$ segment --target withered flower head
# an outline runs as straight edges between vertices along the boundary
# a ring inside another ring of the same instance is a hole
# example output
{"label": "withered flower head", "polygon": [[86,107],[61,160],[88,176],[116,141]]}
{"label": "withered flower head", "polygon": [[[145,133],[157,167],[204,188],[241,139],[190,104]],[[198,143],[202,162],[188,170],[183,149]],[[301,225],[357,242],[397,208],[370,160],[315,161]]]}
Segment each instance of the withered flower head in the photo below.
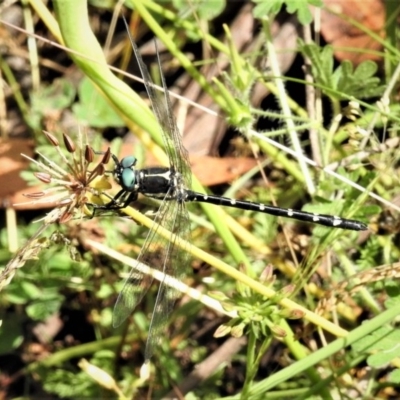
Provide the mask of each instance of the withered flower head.
{"label": "withered flower head", "polygon": [[100,195],[106,190],[110,189],[111,185],[108,180],[105,167],[110,157],[109,148],[97,164],[93,164],[95,157],[95,152],[87,143],[87,137],[85,142],[80,132],[75,143],[68,135],[63,134],[64,146],[68,153],[67,155],[61,150],[59,141],[55,136],[48,132],[43,133],[56,150],[62,162],[57,163],[38,152],[41,160],[35,160],[23,154],[23,156],[33,162],[41,170],[34,173],[35,177],[50,187],[41,191],[24,195],[30,199],[30,204],[44,204],[53,206],[57,210],[48,214],[45,220],[51,217],[62,224],[74,217],[91,216],[92,212],[86,204],[102,204]]}
{"label": "withered flower head", "polygon": [[54,162],[42,154],[38,153],[42,160],[38,161],[24,155],[23,156],[33,162],[41,170],[34,174],[38,180],[50,186],[42,191],[24,195],[30,199],[30,204],[41,204],[50,205],[54,207],[42,220],[42,224],[34,235],[20,248],[16,254],[0,272],[0,290],[10,283],[17,270],[23,266],[27,260],[37,257],[43,248],[47,248],[51,239],[40,238],[42,234],[48,226],[56,222],[63,223],[75,217],[92,216],[93,212],[88,208],[88,203],[95,204],[102,204],[102,197],[103,191],[112,188],[107,178],[105,166],[110,158],[110,150],[106,151],[98,164],[92,165],[95,157],[95,152],[87,143],[83,143],[83,136],[79,133],[77,145],[68,135],[63,134],[64,145],[69,155],[65,155],[60,148],[59,142],[56,137],[48,132],[44,132],[46,137],[56,149],[61,159],[60,163]]}

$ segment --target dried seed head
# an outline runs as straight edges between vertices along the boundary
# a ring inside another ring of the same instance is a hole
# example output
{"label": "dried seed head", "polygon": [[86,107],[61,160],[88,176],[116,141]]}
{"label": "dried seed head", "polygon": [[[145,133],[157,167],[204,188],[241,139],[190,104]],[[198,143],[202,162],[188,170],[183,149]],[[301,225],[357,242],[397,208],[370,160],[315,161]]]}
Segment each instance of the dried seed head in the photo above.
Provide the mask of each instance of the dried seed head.
{"label": "dried seed head", "polygon": [[93,162],[95,154],[92,148],[88,145],[86,145],[85,148],[85,160],[89,163]]}
{"label": "dried seed head", "polygon": [[72,140],[67,134],[63,133],[63,136],[64,144],[68,152],[69,151],[70,153],[74,153],[76,149],[75,143]]}
{"label": "dried seed head", "polygon": [[103,204],[102,199],[102,194],[111,188],[103,161],[105,156],[102,157],[102,161],[93,168],[91,164],[96,154],[79,132],[77,140],[73,141],[68,135],[64,134],[63,138],[65,149],[62,149],[57,138],[49,132],[45,132],[45,136],[55,148],[56,151],[59,156],[59,161],[54,161],[50,158],[38,152],[40,159],[36,160],[26,156],[24,156],[37,166],[41,171],[33,173],[40,181],[52,185],[42,191],[27,195],[31,204],[42,204],[54,206],[59,211],[58,216],[58,222],[65,222],[78,216],[81,217],[88,215],[87,210],[87,204],[92,202],[88,199],[96,198],[96,204]]}
{"label": "dried seed head", "polygon": [[102,176],[105,172],[105,168],[104,163],[103,165],[101,161],[91,172],[88,178],[89,181],[91,181],[95,178],[99,176]]}
{"label": "dried seed head", "polygon": [[96,168],[97,177],[98,176],[100,176],[104,174],[105,172],[105,167],[103,163],[100,163]]}
{"label": "dried seed head", "polygon": [[103,157],[103,158],[101,162],[105,165],[109,163],[111,156],[111,151],[109,147],[104,154]]}
{"label": "dried seed head", "polygon": [[52,179],[51,175],[48,173],[39,172],[35,172],[34,175],[35,177],[44,183],[47,184],[51,183],[51,179]]}
{"label": "dried seed head", "polygon": [[59,147],[59,142],[57,138],[52,134],[46,131],[43,131],[43,132],[48,140],[49,140],[52,145],[56,147]]}
{"label": "dried seed head", "polygon": [[45,194],[45,192],[41,191],[43,192],[37,192],[25,194],[23,194],[23,196],[28,198],[37,199],[42,198]]}

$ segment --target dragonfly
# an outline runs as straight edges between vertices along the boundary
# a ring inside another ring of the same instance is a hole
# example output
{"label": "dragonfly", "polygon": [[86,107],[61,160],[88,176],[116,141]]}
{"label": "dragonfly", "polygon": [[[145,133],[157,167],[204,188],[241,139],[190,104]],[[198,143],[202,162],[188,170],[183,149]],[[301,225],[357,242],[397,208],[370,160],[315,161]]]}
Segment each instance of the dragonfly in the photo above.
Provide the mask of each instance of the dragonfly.
{"label": "dragonfly", "polygon": [[[164,273],[165,279],[160,283],[150,323],[145,352],[145,362],[150,360],[157,345],[161,340],[168,319],[178,295],[177,290],[168,285],[168,276],[181,280],[186,276],[189,254],[188,249],[177,245],[177,237],[181,238],[187,243],[190,237],[190,222],[186,204],[190,202],[199,202],[248,210],[294,219],[330,227],[358,231],[367,230],[367,225],[362,222],[332,215],[311,213],[302,211],[196,192],[191,189],[191,170],[187,151],[184,146],[172,109],[171,101],[162,70],[158,49],[155,41],[158,66],[163,90],[159,91],[153,83],[146,66],[132,37],[127,23],[124,19],[130,40],[153,111],[161,129],[164,147],[170,166],[139,169],[134,168],[138,160],[132,155],[119,160],[115,154],[111,155],[115,164],[113,172],[114,178],[120,186],[120,191],[106,205],[97,205],[96,208],[111,210],[121,209],[138,199],[139,194],[161,201],[152,226],[149,231],[136,261],[136,267],[133,267],[124,282],[113,311],[113,326],[118,327],[130,316],[137,305],[143,298],[152,283],[153,278],[141,271],[140,264],[153,265]],[[156,233],[160,225],[171,233],[170,239]]]}

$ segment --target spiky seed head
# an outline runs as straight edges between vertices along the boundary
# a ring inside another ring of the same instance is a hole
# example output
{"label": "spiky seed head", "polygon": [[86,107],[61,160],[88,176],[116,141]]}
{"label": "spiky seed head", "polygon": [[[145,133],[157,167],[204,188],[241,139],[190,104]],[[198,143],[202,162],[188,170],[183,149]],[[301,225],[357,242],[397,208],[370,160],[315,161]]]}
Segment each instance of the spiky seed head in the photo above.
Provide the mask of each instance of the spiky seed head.
{"label": "spiky seed head", "polygon": [[75,152],[76,148],[75,144],[74,143],[70,137],[67,134],[63,133],[63,136],[64,144],[68,152],[73,153]]}
{"label": "spiky seed head", "polygon": [[59,146],[59,142],[57,138],[52,134],[46,131],[43,131],[43,132],[46,137],[50,142],[53,146],[57,147]]}
{"label": "spiky seed head", "polygon": [[95,155],[95,154],[92,148],[88,145],[86,145],[85,148],[85,160],[89,163],[93,162]]}
{"label": "spiky seed head", "polygon": [[33,200],[30,203],[50,205],[63,210],[59,215],[59,222],[65,222],[78,216],[88,215],[87,208],[88,199],[94,196],[97,202],[101,200],[101,194],[112,187],[105,174],[106,170],[104,163],[110,157],[104,155],[98,164],[94,167],[90,166],[95,157],[95,153],[87,143],[83,143],[82,135],[78,136],[78,141],[77,145],[68,135],[63,134],[63,139],[65,148],[69,155],[66,155],[59,146],[59,140],[52,134],[48,132],[44,132],[45,136],[55,148],[62,162],[55,162],[42,154],[38,153],[41,158],[39,161],[26,156],[31,161],[41,170],[33,174],[42,182],[51,186],[41,191],[25,196]]}

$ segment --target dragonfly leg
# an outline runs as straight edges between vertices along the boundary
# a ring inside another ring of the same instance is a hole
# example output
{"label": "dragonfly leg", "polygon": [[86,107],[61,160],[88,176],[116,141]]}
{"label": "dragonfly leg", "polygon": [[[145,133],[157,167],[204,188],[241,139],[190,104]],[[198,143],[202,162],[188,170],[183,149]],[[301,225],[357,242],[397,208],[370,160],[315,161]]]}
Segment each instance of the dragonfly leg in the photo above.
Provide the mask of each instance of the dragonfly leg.
{"label": "dragonfly leg", "polygon": [[136,192],[128,192],[124,190],[120,190],[114,197],[112,197],[106,194],[110,199],[109,203],[101,205],[92,203],[86,203],[92,207],[92,214],[90,218],[92,218],[95,216],[96,210],[119,210],[128,206],[129,204],[137,199],[138,195]]}

